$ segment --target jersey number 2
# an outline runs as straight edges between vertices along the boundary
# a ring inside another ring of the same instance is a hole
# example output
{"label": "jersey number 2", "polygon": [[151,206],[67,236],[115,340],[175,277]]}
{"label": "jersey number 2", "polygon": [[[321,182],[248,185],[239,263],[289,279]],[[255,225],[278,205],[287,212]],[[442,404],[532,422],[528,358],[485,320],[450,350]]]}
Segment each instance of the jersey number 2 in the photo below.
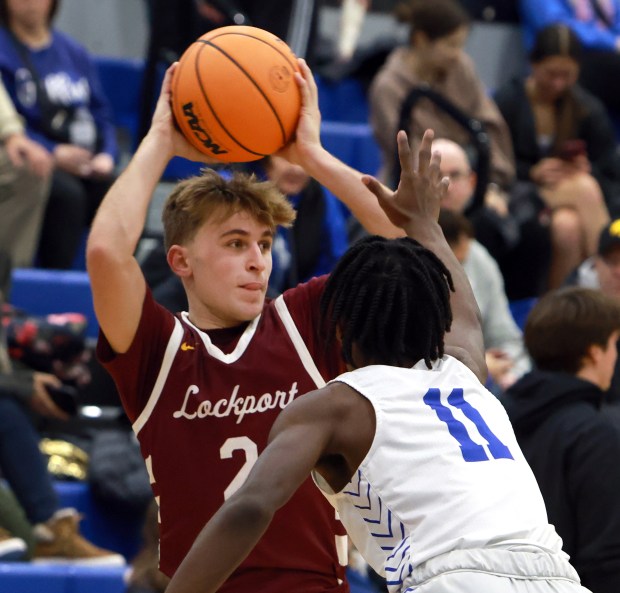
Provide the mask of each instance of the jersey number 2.
{"label": "jersey number 2", "polygon": [[258,451],[257,446],[252,440],[245,436],[226,439],[220,450],[220,459],[231,459],[234,451],[241,450],[245,453],[245,462],[228,486],[224,491],[224,499],[227,500],[239,489],[246,479],[252,467],[258,458]]}
{"label": "jersey number 2", "polygon": [[[441,421],[445,423],[451,436],[458,442],[463,458],[467,462],[487,461],[489,458],[484,447],[471,439],[464,424],[455,418],[450,408],[442,403],[440,399],[440,390],[436,388],[430,388],[423,398],[424,403],[433,409]],[[454,388],[447,399],[450,406],[460,409],[465,416],[475,425],[480,435],[487,443],[489,451],[494,459],[513,459],[509,450],[490,429],[478,411],[465,400],[462,388]]]}

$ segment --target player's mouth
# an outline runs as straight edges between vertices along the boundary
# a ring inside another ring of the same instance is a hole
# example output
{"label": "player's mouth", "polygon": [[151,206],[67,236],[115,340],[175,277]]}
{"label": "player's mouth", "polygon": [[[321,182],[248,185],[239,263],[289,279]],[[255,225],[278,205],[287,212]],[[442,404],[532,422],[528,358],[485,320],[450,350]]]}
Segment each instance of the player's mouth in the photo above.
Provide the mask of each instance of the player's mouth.
{"label": "player's mouth", "polygon": [[259,282],[251,282],[240,286],[242,287],[240,288],[251,291],[258,291],[258,292],[262,291],[264,287],[263,283]]}

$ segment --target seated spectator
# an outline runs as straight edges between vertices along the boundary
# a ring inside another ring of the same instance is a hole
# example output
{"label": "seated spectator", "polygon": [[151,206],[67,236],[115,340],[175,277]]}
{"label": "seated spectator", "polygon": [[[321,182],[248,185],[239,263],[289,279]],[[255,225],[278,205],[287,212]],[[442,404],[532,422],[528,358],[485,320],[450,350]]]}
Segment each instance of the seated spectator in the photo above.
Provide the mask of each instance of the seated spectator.
{"label": "seated spectator", "polygon": [[[18,267],[31,267],[38,245],[42,221],[48,197],[50,176],[53,165],[52,156],[43,146],[32,140],[25,134],[22,122],[4,87],[0,81],[0,250],[8,254],[11,265]],[[0,290],[6,294],[6,286],[0,286]]]}
{"label": "seated spectator", "polygon": [[[438,137],[433,143],[433,149],[441,153],[441,172],[450,179],[450,184],[441,208],[466,215],[473,225],[475,237],[489,252],[498,263],[504,279],[506,295],[510,301],[541,295],[546,289],[551,252],[551,246],[549,228],[545,217],[539,215],[531,203],[532,212],[527,213],[522,209],[513,212],[513,202],[507,195],[496,192],[487,193],[484,205],[472,211],[469,207],[472,201],[477,179],[464,149],[453,141]],[[522,265],[524,261],[528,262],[527,266]]]}
{"label": "seated spectator", "polygon": [[[566,285],[572,285],[590,288],[598,289],[604,294],[620,302],[620,219],[616,219],[603,229],[600,236],[597,253],[584,262],[567,278]],[[612,380],[605,402],[605,409],[620,422],[620,360],[618,360]]]}
{"label": "seated spectator", "polygon": [[[44,417],[68,420],[68,415],[55,404],[47,390],[48,386],[57,387],[61,381],[53,374],[38,372],[21,366],[15,367],[9,359],[5,333],[3,324],[0,328],[0,473],[6,481],[23,509],[31,526],[34,543],[32,558],[40,562],[75,562],[83,564],[108,565],[124,565],[124,558],[118,554],[95,546],[80,535],[78,530],[79,514],[73,509],[61,509],[46,464],[39,447],[40,438],[30,418],[32,412]],[[5,539],[15,539],[5,534]]]}
{"label": "seated spectator", "polygon": [[521,21],[526,49],[532,48],[536,34],[545,27],[551,24],[560,22],[570,26],[575,32],[586,50],[583,60],[583,66],[580,79],[583,86],[603,101],[607,108],[616,115],[620,115],[620,0],[519,0],[520,4]]}
{"label": "seated spectator", "polygon": [[516,158],[518,181],[526,186],[533,184],[551,212],[551,230],[553,255],[548,288],[559,287],[570,271],[595,252],[599,233],[610,219],[602,188],[607,188],[609,204],[619,199],[615,153],[615,139],[613,129],[602,104],[577,84],[581,52],[579,40],[569,28],[563,25],[553,25],[540,31],[530,54],[531,72],[527,78],[511,81],[497,92],[496,101],[510,128]]}
{"label": "seated spectator", "polygon": [[620,276],[616,277],[620,269],[620,219],[614,219],[600,233],[597,252],[586,260],[567,277],[565,284],[569,286],[574,285],[591,288],[601,289],[605,294],[620,299]]}
{"label": "seated spectator", "polygon": [[610,384],[617,357],[616,343],[620,334],[620,303],[596,290],[573,287],[551,292],[541,298],[531,311],[525,326],[525,343],[536,368],[513,385],[501,399],[513,425],[518,442],[541,488],[549,519],[563,540],[563,548],[581,577],[582,585],[595,593],[617,593],[620,580],[620,464],[620,435],[615,424],[600,409]]}
{"label": "seated spectator", "polygon": [[0,563],[5,562],[24,560],[27,556],[29,547],[33,547],[33,542],[29,538],[32,530],[26,519],[22,509],[10,490],[10,489],[4,486],[0,486]]}
{"label": "seated spectator", "polygon": [[[125,564],[123,556],[95,546],[80,535],[78,527],[79,515],[73,508],[61,509],[44,459],[39,449],[39,436],[22,404],[16,397],[13,380],[5,381],[6,375],[0,375],[0,472],[9,485],[25,512],[32,529],[33,544],[32,559],[38,562],[72,562],[84,564],[116,566]],[[53,381],[52,377],[33,373],[27,406],[33,410],[37,409],[50,416],[59,417],[62,413],[53,403],[45,391],[45,382]],[[27,386],[25,380],[22,384],[24,394]]]}
{"label": "seated spectator", "polygon": [[463,215],[443,208],[438,219],[446,240],[463,267],[470,283],[482,317],[482,331],[485,349],[485,356],[490,378],[489,390],[497,394],[509,387],[518,378],[531,369],[530,361],[524,347],[522,335],[512,316],[504,289],[502,276],[496,262],[486,249],[475,239],[472,225]]}
{"label": "seated spectator", "polygon": [[53,154],[56,167],[53,173],[50,195],[44,218],[38,254],[39,265],[49,268],[71,268],[84,234],[103,196],[111,184],[115,165],[116,145],[116,131],[111,121],[108,104],[102,92],[96,69],[86,50],[66,35],[52,28],[52,22],[60,0],[45,0],[27,4],[20,0],[0,0],[0,73],[17,110],[24,119],[28,137],[40,143]]}
{"label": "seated spectator", "polygon": [[[370,121],[382,154],[383,180],[391,179],[396,157],[395,135],[399,126],[401,108],[410,91],[419,86],[425,86],[437,92],[470,118],[474,118],[483,124],[490,139],[490,181],[507,190],[512,182],[515,174],[511,143],[507,126],[493,101],[489,96],[470,58],[463,49],[469,33],[470,18],[457,0],[411,0],[399,5],[398,18],[410,22],[411,30],[408,46],[394,48],[373,80],[369,93]],[[436,137],[448,138],[464,146],[471,140],[468,131],[428,99],[423,98],[416,104],[411,117],[411,129],[406,130],[411,139],[421,138],[424,131],[429,128],[433,129]]]}

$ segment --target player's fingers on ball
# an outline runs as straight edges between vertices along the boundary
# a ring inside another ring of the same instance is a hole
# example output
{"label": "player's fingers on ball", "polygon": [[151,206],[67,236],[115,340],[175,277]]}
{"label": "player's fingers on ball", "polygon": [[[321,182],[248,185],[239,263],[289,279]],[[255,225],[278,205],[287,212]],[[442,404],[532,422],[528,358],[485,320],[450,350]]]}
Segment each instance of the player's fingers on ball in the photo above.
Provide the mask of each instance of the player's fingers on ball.
{"label": "player's fingers on ball", "polygon": [[176,62],[166,69],[164,79],[162,85],[162,93],[166,93],[170,92],[171,88],[172,80],[175,72],[177,68],[178,62]]}
{"label": "player's fingers on ball", "polygon": [[312,96],[318,95],[318,88],[313,74],[306,61],[302,57],[299,60],[299,65],[302,72],[303,76],[307,83],[309,89]]}

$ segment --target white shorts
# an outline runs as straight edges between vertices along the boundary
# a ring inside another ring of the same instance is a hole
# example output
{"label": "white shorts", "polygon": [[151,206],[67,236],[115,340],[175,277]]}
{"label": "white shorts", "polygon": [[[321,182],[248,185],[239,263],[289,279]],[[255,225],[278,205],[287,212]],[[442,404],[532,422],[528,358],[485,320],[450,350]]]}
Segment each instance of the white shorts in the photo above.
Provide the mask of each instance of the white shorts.
{"label": "white shorts", "polygon": [[394,590],[405,593],[591,593],[581,585],[579,577],[563,553],[554,553],[531,546],[516,546],[509,549],[493,548],[485,549],[457,550],[432,559],[415,568],[402,585]]}

